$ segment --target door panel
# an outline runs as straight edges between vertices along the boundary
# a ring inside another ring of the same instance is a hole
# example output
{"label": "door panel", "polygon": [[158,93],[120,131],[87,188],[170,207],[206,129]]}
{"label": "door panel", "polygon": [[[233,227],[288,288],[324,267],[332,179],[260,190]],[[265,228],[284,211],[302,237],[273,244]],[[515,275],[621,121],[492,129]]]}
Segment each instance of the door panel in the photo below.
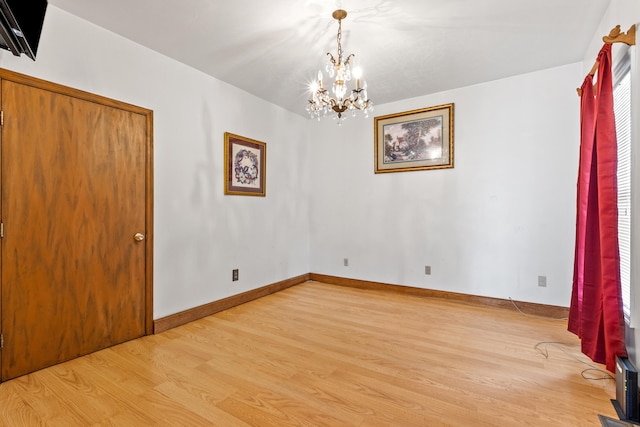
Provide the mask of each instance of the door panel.
{"label": "door panel", "polygon": [[1,86],[4,117],[1,154],[1,208],[4,233],[2,240],[2,331],[4,339],[1,376],[4,380],[144,335],[146,314],[145,257],[146,240],[135,242],[134,233],[145,234],[146,144],[146,119],[145,115],[4,79]]}

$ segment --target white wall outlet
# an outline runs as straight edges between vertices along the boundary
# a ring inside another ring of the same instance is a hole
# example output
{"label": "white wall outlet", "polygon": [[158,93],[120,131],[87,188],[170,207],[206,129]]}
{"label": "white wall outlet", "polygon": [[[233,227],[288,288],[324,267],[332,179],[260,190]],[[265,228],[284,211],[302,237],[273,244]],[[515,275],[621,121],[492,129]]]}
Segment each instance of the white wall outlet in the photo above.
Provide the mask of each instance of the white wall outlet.
{"label": "white wall outlet", "polygon": [[546,287],[547,285],[547,277],[545,276],[538,276],[538,286],[541,287]]}
{"label": "white wall outlet", "polygon": [[425,275],[431,275],[431,266],[425,266]]}
{"label": "white wall outlet", "polygon": [[345,267],[349,265],[349,261],[348,258],[344,258],[344,259],[343,263]]}

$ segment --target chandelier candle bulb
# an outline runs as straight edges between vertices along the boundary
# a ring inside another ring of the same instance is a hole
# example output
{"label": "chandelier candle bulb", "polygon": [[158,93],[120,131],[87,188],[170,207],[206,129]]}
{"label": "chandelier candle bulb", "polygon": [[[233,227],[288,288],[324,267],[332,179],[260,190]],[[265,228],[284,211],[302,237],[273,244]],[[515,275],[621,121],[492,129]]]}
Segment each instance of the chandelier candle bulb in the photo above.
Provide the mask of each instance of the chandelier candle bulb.
{"label": "chandelier candle bulb", "polygon": [[353,76],[356,80],[356,89],[358,92],[361,88],[361,84],[362,70],[358,67],[353,69]]}

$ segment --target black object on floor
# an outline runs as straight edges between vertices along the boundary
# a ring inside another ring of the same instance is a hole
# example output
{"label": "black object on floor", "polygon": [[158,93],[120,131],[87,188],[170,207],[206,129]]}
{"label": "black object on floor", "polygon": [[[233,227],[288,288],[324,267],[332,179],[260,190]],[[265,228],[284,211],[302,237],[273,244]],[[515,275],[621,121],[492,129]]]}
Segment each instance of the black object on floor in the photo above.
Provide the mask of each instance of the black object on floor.
{"label": "black object on floor", "polygon": [[626,357],[615,356],[615,363],[616,399],[612,401],[619,418],[626,421],[636,422],[640,421],[638,393],[638,373],[632,362]]}
{"label": "black object on floor", "polygon": [[602,415],[598,415],[599,418],[601,423],[602,427],[634,427],[638,425],[638,424],[625,421],[618,420],[608,417]]}

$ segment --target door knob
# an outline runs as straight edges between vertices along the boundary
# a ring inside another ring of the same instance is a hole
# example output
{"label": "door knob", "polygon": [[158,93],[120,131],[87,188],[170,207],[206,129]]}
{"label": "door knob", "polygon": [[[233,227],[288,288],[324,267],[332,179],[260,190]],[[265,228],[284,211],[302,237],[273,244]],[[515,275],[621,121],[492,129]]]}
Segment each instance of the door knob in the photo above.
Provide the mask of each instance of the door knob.
{"label": "door knob", "polygon": [[144,234],[140,233],[136,233],[133,237],[136,242],[139,242],[144,240],[145,238]]}

